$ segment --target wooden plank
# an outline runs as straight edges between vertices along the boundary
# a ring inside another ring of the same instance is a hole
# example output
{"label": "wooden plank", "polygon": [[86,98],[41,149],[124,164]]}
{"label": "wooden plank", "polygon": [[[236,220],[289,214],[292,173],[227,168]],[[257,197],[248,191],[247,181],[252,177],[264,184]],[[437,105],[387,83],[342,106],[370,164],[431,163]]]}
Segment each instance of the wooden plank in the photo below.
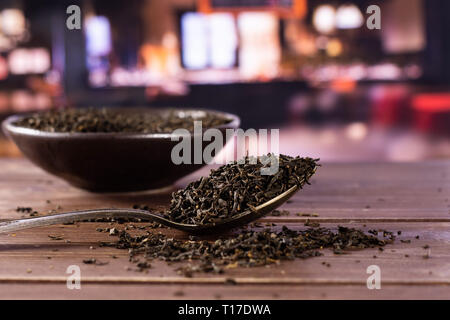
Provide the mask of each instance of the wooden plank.
{"label": "wooden plank", "polygon": [[382,285],[380,290],[369,290],[365,285],[292,285],[288,286],[282,285],[197,285],[187,284],[167,285],[163,284],[159,285],[138,284],[128,285],[106,284],[81,284],[81,290],[68,290],[65,284],[43,284],[35,287],[25,283],[13,284],[0,284],[0,299],[40,299],[166,299],[231,299],[235,300],[294,299],[427,299],[450,299],[450,287],[446,285],[432,286],[410,286],[406,289],[403,285]]}
{"label": "wooden plank", "polygon": [[[117,281],[144,281],[135,279],[146,278],[149,283],[186,282],[198,283],[200,278],[210,278],[212,282],[223,282],[226,278],[245,279],[244,283],[264,283],[268,281],[274,284],[297,283],[310,284],[314,282],[325,283],[358,284],[365,283],[367,276],[367,267],[374,264],[379,265],[383,273],[383,280],[392,284],[450,284],[450,223],[398,223],[394,225],[385,223],[366,225],[356,223],[343,225],[367,229],[388,229],[403,232],[394,244],[386,246],[383,252],[376,249],[369,249],[353,251],[343,255],[335,255],[329,250],[323,250],[323,256],[304,260],[286,261],[266,267],[228,269],[225,274],[199,274],[187,279],[177,274],[175,270],[180,264],[169,266],[163,261],[154,261],[147,273],[136,272],[134,266],[129,262],[126,250],[98,246],[99,241],[113,241],[114,237],[94,231],[97,226],[105,227],[105,223],[81,223],[78,227],[74,225],[46,227],[18,232],[15,236],[7,235],[0,236],[0,283],[10,279],[22,282],[27,280],[50,282],[52,277],[63,283],[68,265],[79,265],[85,279],[100,279],[104,276],[104,282]],[[109,263],[101,266],[83,264],[82,259],[95,258],[99,261]],[[185,238],[185,234],[164,228],[170,237]],[[48,238],[49,234],[62,236],[68,243],[63,240],[56,241]],[[287,224],[292,229],[306,228],[302,226]],[[323,224],[327,227],[335,227],[337,224]],[[404,243],[399,240],[411,240],[411,243]],[[431,249],[423,249],[426,244]],[[323,265],[324,260],[330,267]],[[423,259],[428,253],[429,259]],[[115,225],[118,229],[124,226]],[[117,259],[112,258],[113,254]]]}
{"label": "wooden plank", "polygon": [[[176,274],[176,265],[169,266],[163,261],[154,261],[147,273],[135,271],[126,251],[98,246],[99,241],[115,240],[107,234],[96,232],[97,227],[125,227],[119,224],[95,223],[45,227],[0,236],[0,298],[157,298],[182,298],[193,299],[204,298],[263,299],[280,298],[284,299],[333,298],[409,298],[450,298],[450,199],[450,161],[435,162],[403,164],[326,164],[319,170],[312,183],[282,207],[291,213],[287,216],[262,218],[262,223],[275,223],[277,228],[286,225],[294,229],[304,229],[303,223],[308,219],[318,220],[325,227],[343,225],[367,229],[383,229],[402,232],[397,241],[382,252],[376,249],[353,251],[343,255],[334,255],[330,250],[323,250],[324,256],[304,260],[286,261],[268,267],[228,269],[225,274],[197,274],[191,279]],[[173,187],[159,193],[149,192],[118,194],[94,194],[73,188],[61,180],[47,174],[24,160],[8,160],[0,159],[0,219],[19,218],[24,215],[15,211],[17,206],[30,206],[42,213],[101,207],[130,207],[136,203],[146,203],[161,211],[168,205]],[[65,285],[67,267],[72,264],[79,265],[82,272],[83,290],[68,290]],[[367,267],[376,264],[382,270],[382,290],[368,290],[366,286]],[[208,174],[209,168],[204,169],[179,181],[176,187],[181,187],[199,176]],[[101,266],[84,264],[81,260],[92,257],[109,264]],[[168,229],[156,230],[178,238],[187,238],[185,234]],[[224,285],[227,278],[236,279],[237,285]],[[320,217],[303,217],[295,214],[316,213]],[[61,235],[65,240],[50,240],[49,235]],[[411,240],[411,243],[403,243],[399,240]],[[331,266],[322,265],[325,260]],[[423,249],[426,244],[431,249]]]}
{"label": "wooden plank", "polygon": [[[281,209],[290,211],[289,217],[280,217],[280,219],[298,218],[296,213],[316,213],[322,218],[345,218],[349,219],[366,218],[413,218],[418,219],[435,218],[446,219],[450,218],[450,162],[432,162],[430,163],[398,164],[326,164],[318,170],[317,175],[312,181],[312,185],[306,187],[292,198],[292,202],[285,204]],[[44,214],[59,207],[58,211],[105,207],[129,207],[136,203],[147,203],[161,210],[169,204],[171,191],[175,188],[169,188],[160,193],[146,192],[119,194],[94,194],[71,187],[63,181],[45,173],[25,160],[7,160],[1,159],[0,167],[0,219],[11,219],[21,217],[15,210],[19,206],[30,206]],[[190,181],[208,173],[210,168],[206,168],[179,181],[176,187],[181,187]],[[49,199],[52,203],[45,203]]]}

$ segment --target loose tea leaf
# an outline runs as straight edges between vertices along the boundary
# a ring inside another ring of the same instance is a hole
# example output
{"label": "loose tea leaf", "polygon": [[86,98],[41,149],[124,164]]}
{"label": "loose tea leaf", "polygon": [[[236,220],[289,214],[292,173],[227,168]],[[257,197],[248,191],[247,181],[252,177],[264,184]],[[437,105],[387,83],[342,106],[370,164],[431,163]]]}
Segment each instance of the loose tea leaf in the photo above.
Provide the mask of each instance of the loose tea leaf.
{"label": "loose tea leaf", "polygon": [[150,260],[156,258],[169,262],[192,261],[197,261],[198,263],[183,266],[177,269],[186,276],[191,276],[195,272],[206,272],[221,273],[230,268],[241,267],[253,267],[279,263],[282,260],[292,260],[298,258],[306,258],[323,255],[319,250],[330,247],[337,254],[342,253],[347,250],[381,247],[396,240],[393,232],[383,231],[382,238],[365,233],[361,230],[339,226],[336,231],[328,228],[310,228],[300,231],[294,231],[284,226],[279,233],[268,229],[261,231],[244,231],[240,234],[227,238],[222,238],[212,242],[192,237],[188,240],[178,240],[164,235],[160,233],[156,234],[152,233],[134,236],[125,231],[120,231],[118,241],[114,243],[103,243],[104,246],[113,246],[120,249],[127,249],[130,256],[130,261],[138,261],[140,270],[145,265],[134,257],[141,256]]}
{"label": "loose tea leaf", "polygon": [[85,264],[89,264],[93,265],[102,266],[109,264],[109,262],[101,262],[94,258],[90,258],[88,259],[84,259],[83,262]]}
{"label": "loose tea leaf", "polygon": [[33,212],[33,208],[31,207],[20,207],[20,206],[16,208],[16,212],[25,213],[31,213]]}
{"label": "loose tea leaf", "polygon": [[32,209],[34,208],[30,207],[20,207],[20,206],[16,208],[16,212],[23,213],[28,213],[30,217],[33,217],[38,215],[38,212]]}
{"label": "loose tea leaf", "polygon": [[147,133],[170,133],[176,129],[182,128],[190,131],[194,131],[194,121],[202,121],[202,128],[210,128],[219,126],[230,122],[232,120],[207,112],[203,112],[195,116],[188,114],[177,112],[174,110],[166,114],[155,112],[121,112],[117,110],[104,108],[100,109],[88,108],[90,109],[65,109],[36,113],[18,120],[14,124],[18,126],[49,132],[79,132],[83,133],[96,132],[101,132],[105,133],[110,132]]}
{"label": "loose tea leaf", "polygon": [[318,159],[291,157],[284,155],[279,155],[279,170],[273,175],[262,175],[261,171],[270,155],[257,158],[247,156],[242,162],[236,161],[211,171],[210,175],[189,184],[186,188],[173,193],[170,208],[165,216],[172,221],[189,224],[211,224],[238,214],[248,209],[252,209],[270,200],[296,185],[302,188],[304,184],[308,184],[318,165]]}
{"label": "loose tea leaf", "polygon": [[88,259],[84,259],[83,262],[85,264],[94,264],[96,263],[96,259],[94,258],[90,258]]}

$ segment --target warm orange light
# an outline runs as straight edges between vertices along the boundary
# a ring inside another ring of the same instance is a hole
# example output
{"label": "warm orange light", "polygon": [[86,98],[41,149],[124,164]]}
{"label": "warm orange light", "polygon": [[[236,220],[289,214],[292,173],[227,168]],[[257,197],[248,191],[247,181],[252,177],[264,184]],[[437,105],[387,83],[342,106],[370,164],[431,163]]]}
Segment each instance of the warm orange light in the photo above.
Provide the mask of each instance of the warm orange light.
{"label": "warm orange light", "polygon": [[278,6],[276,0],[273,5],[259,6],[241,6],[213,7],[212,0],[197,0],[197,11],[206,14],[214,12],[228,12],[236,14],[243,12],[258,11],[267,11],[277,13],[281,16],[295,18],[299,19],[304,17],[307,12],[307,0],[293,0],[291,7],[279,5]]}
{"label": "warm orange light", "polygon": [[331,86],[332,89],[337,92],[342,93],[349,93],[354,91],[356,87],[356,81],[352,79],[347,79],[342,78],[332,81]]}
{"label": "warm orange light", "polygon": [[145,67],[151,70],[156,71],[162,74],[166,72],[165,68],[167,61],[168,56],[167,51],[164,47],[149,44],[145,44],[140,48],[140,52],[144,62]]}
{"label": "warm orange light", "polygon": [[198,10],[198,11],[202,13],[207,14],[212,12],[212,8],[211,4],[209,0],[198,0],[197,4]]}
{"label": "warm orange light", "polygon": [[343,46],[340,40],[336,39],[333,39],[327,42],[326,50],[327,54],[331,57],[336,57],[342,54],[343,48]]}
{"label": "warm orange light", "polygon": [[293,10],[294,16],[298,18],[302,18],[306,15],[307,11],[307,0],[294,0],[293,6]]}

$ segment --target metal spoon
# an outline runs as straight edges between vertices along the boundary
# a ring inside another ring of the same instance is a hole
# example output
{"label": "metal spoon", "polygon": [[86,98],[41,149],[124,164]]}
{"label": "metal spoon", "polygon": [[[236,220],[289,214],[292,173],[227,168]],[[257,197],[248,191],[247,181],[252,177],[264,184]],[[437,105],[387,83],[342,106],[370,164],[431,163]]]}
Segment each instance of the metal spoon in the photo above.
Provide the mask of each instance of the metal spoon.
{"label": "metal spoon", "polygon": [[193,234],[209,233],[214,231],[230,229],[236,227],[244,225],[262,217],[278,207],[285,202],[299,189],[298,186],[294,186],[272,199],[256,207],[252,210],[248,210],[229,218],[216,223],[201,225],[178,223],[167,219],[158,214],[152,213],[148,211],[135,209],[99,209],[76,211],[33,218],[29,218],[4,222],[0,223],[0,233],[12,232],[24,229],[57,224],[71,223],[84,220],[104,218],[134,218],[150,220],[172,228],[184,231]]}

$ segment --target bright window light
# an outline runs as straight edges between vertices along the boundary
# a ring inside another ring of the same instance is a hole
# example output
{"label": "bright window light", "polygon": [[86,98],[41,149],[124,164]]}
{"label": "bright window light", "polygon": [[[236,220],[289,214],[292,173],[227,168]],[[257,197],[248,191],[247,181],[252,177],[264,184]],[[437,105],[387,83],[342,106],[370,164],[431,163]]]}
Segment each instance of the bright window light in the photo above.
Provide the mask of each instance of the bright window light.
{"label": "bright window light", "polygon": [[337,28],[342,29],[353,29],[361,27],[364,23],[362,14],[356,5],[342,5],[337,9],[336,16],[336,24]]}
{"label": "bright window light", "polygon": [[18,9],[4,9],[0,14],[0,31],[8,36],[20,36],[25,30],[26,24],[26,20],[22,11]]}
{"label": "bright window light", "polygon": [[86,49],[89,56],[104,56],[109,54],[111,50],[111,36],[110,25],[109,21],[106,17],[102,16],[93,16],[86,18],[85,26],[86,38]]}
{"label": "bright window light", "polygon": [[35,48],[30,50],[30,56],[31,72],[34,73],[44,73],[50,69],[51,65],[51,61],[50,54],[48,50],[44,48]]}
{"label": "bright window light", "polygon": [[208,34],[207,21],[203,15],[198,13],[187,13],[181,17],[182,39],[182,57],[185,66],[190,69],[201,69],[207,67],[208,63]]}
{"label": "bright window light", "polygon": [[230,68],[234,66],[236,62],[235,55],[237,44],[237,39],[233,16],[231,14],[221,13],[205,15],[200,13],[195,13],[191,12],[183,15],[181,19],[182,39],[182,57],[185,67],[189,69],[203,69],[208,67],[219,68]]}
{"label": "bright window light", "polygon": [[319,32],[324,33],[329,33],[334,30],[335,26],[336,14],[335,8],[330,5],[322,5],[318,7],[317,7],[313,15],[313,22],[314,26]]}
{"label": "bright window light", "polygon": [[44,48],[36,48],[30,49],[26,48],[19,48],[14,50],[9,54],[8,59],[8,63],[11,74],[33,74],[44,73],[50,69],[51,65],[51,61],[50,54],[48,50]]}
{"label": "bright window light", "polygon": [[277,76],[279,63],[281,56],[281,50],[279,40],[278,17],[272,13],[266,12],[245,12],[238,15],[238,26],[240,38],[240,45],[239,60],[240,64],[239,69],[243,78],[272,78]]}
{"label": "bright window light", "polygon": [[211,47],[211,63],[213,67],[220,68],[229,68],[234,66],[235,62],[235,53],[237,46],[237,37],[236,37],[234,21],[232,16],[228,14],[215,14],[209,16],[210,35]]}

